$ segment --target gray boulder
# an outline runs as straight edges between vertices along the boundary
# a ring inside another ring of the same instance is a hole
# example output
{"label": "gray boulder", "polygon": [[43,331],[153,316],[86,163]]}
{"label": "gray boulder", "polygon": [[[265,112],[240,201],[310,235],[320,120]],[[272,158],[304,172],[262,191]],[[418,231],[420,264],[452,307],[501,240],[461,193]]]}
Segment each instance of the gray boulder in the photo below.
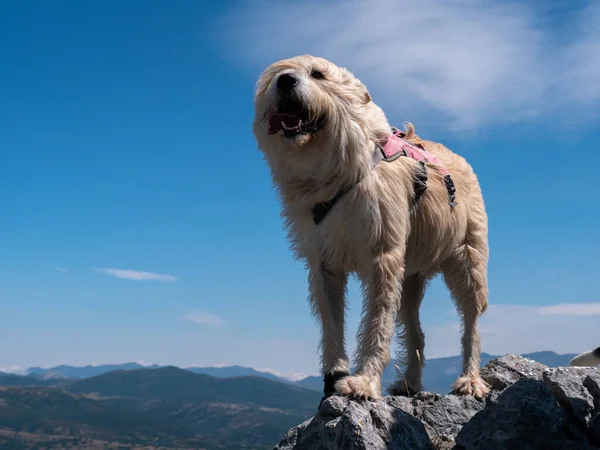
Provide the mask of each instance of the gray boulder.
{"label": "gray boulder", "polygon": [[500,391],[522,379],[538,380],[542,380],[543,373],[548,367],[533,360],[513,355],[506,355],[506,356],[492,360],[481,370],[481,377],[490,385],[493,390]]}
{"label": "gray boulder", "polygon": [[532,360],[513,355],[507,355],[491,361],[482,370],[482,377],[493,388],[483,402],[469,396],[443,395],[426,392],[419,393],[410,398],[388,396],[379,401],[355,401],[344,397],[332,396],[324,401],[315,416],[289,431],[274,450],[355,450],[451,449],[455,450],[534,449],[600,449],[600,368],[550,368]]}
{"label": "gray boulder", "polygon": [[333,396],[323,402],[317,415],[290,431],[275,449],[280,450],[303,449],[318,449],[381,450],[389,449],[408,450],[434,450],[422,423],[414,417],[402,409],[398,403],[390,405],[387,401],[375,402],[355,402],[343,397]]}
{"label": "gray boulder", "polygon": [[505,389],[495,402],[473,417],[460,431],[456,437],[457,449],[472,450],[479,449],[494,450],[515,449],[532,450],[552,448],[560,449],[567,448],[587,448],[585,436],[570,424],[565,413],[544,383],[537,380],[522,379]]}

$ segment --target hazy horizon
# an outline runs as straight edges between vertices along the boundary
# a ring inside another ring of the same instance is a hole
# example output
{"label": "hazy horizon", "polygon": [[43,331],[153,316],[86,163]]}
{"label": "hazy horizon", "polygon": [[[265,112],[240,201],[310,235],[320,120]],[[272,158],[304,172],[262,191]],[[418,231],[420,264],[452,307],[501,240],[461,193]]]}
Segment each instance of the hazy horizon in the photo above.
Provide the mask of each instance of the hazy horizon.
{"label": "hazy horizon", "polygon": [[[189,365],[177,365],[166,363],[151,363],[144,361],[124,361],[120,362],[92,363],[79,365],[75,365],[64,363],[45,366],[34,365],[27,367],[10,367],[4,368],[0,367],[0,373],[9,373],[21,375],[26,375],[30,369],[40,369],[47,370],[63,366],[67,366],[75,368],[111,366],[118,366],[135,363],[142,367],[160,367],[173,366],[183,369],[202,368],[217,369],[222,368],[241,367],[259,372],[271,374],[286,379],[293,381],[297,381],[312,376],[320,376],[321,374],[317,372],[313,373],[293,372],[283,372],[271,369],[259,368],[237,364],[228,364],[206,365],[195,364]],[[560,356],[574,355],[578,352],[572,352],[558,353],[551,350],[542,350],[534,352],[523,352],[517,354],[526,354],[550,352]],[[461,355],[457,354],[433,358],[427,358],[430,359],[461,358]],[[487,354],[491,356],[503,356],[506,354],[489,354],[483,351],[482,354]]]}

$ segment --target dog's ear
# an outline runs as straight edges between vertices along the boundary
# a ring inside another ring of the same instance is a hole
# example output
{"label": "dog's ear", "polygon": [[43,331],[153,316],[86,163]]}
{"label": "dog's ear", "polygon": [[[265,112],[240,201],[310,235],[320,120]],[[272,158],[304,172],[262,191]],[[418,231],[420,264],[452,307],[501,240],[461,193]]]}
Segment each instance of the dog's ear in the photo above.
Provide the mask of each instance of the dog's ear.
{"label": "dog's ear", "polygon": [[360,86],[363,91],[363,95],[364,103],[367,104],[372,101],[372,99],[369,92],[365,85],[364,85],[361,81]]}

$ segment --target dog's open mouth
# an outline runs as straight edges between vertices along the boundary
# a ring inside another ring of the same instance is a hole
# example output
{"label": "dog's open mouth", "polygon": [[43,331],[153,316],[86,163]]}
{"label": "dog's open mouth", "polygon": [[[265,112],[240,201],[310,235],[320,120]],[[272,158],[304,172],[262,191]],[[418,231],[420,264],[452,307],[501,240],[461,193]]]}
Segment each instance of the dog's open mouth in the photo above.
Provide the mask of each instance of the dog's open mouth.
{"label": "dog's open mouth", "polygon": [[282,130],[285,137],[291,138],[303,134],[311,134],[315,133],[321,129],[324,123],[324,117],[320,117],[315,119],[311,119],[307,110],[297,101],[289,100],[279,105],[278,111],[269,118],[269,134],[275,134]]}

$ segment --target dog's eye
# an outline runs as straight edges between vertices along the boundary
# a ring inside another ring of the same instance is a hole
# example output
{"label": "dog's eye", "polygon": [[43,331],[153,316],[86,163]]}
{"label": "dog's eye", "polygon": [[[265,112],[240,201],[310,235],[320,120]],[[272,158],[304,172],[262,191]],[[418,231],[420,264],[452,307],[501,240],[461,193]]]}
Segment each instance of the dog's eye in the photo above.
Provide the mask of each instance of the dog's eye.
{"label": "dog's eye", "polygon": [[325,78],[322,72],[316,70],[311,72],[311,77],[315,79],[323,79]]}

